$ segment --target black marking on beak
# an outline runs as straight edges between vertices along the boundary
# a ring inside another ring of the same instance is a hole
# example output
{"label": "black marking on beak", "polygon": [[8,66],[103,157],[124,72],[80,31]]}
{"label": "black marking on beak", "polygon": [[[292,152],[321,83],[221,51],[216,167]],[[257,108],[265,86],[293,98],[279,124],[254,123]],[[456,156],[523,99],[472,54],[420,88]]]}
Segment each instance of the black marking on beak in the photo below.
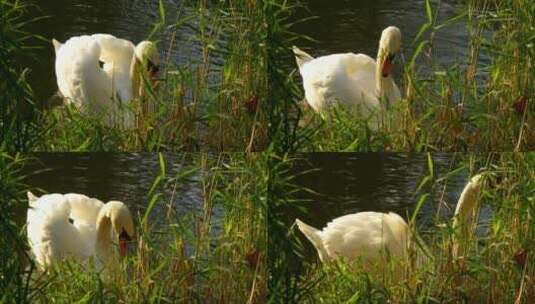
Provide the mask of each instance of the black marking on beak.
{"label": "black marking on beak", "polygon": [[105,63],[104,62],[99,60],[99,66],[102,70],[103,68]]}
{"label": "black marking on beak", "polygon": [[154,74],[158,73],[159,69],[159,66],[154,64],[151,60],[147,60],[147,71],[153,74]]}
{"label": "black marking on beak", "polygon": [[393,63],[395,59],[396,55],[397,54],[388,54],[390,55],[386,58],[392,63]]}
{"label": "black marking on beak", "polygon": [[123,229],[119,236],[119,239],[125,241],[130,241],[131,239],[131,238],[125,230]]}
{"label": "black marking on beak", "polygon": [[74,220],[71,218],[68,219],[68,220],[70,224],[74,224]]}

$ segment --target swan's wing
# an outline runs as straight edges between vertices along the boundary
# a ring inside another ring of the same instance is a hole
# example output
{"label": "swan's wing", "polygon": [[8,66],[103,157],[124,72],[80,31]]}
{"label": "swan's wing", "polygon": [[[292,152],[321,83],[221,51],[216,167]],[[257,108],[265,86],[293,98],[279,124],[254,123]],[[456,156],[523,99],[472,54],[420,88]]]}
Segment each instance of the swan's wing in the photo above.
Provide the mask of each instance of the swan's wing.
{"label": "swan's wing", "polygon": [[52,211],[49,210],[53,207],[50,202],[60,201],[64,201],[63,195],[59,194],[50,194],[44,195],[38,198],[32,195],[28,195],[29,201],[29,206],[27,216],[27,222],[28,226],[38,227],[34,224],[41,224],[44,217]]}
{"label": "swan's wing", "polygon": [[100,61],[104,62],[104,70],[113,81],[114,85],[114,90],[118,92],[119,96],[123,102],[129,101],[133,98],[131,77],[130,76],[130,69],[134,55],[134,51],[135,47],[133,43],[124,39],[120,39],[108,34],[95,34],[91,36],[100,46],[101,50],[100,57]]}
{"label": "swan's wing", "polygon": [[135,47],[133,43],[125,39],[116,38],[115,36],[107,34],[95,34],[91,36],[101,47],[101,55],[100,59],[106,63],[114,62],[117,64],[123,64],[129,67],[131,63],[133,56]]}
{"label": "swan's wing", "polygon": [[81,221],[85,222],[94,226],[96,226],[96,221],[99,213],[104,204],[103,202],[97,199],[91,198],[81,194],[71,193],[63,195],[69,203],[71,207],[71,218],[75,221],[73,222]]}
{"label": "swan's wing", "polygon": [[343,54],[332,55],[319,57],[309,61],[300,67],[300,72],[302,76],[305,95],[307,101],[313,109],[320,112],[329,107],[329,106],[337,97],[338,89],[343,81],[343,71],[342,58]]}
{"label": "swan's wing", "polygon": [[[326,228],[322,231],[322,237],[324,240],[324,244],[328,251],[338,256],[343,256],[351,259],[359,257],[370,258],[377,258],[385,248],[395,254],[399,253],[398,239],[394,236],[406,232],[397,230],[402,226],[395,217],[390,218],[390,214],[386,214],[377,212],[360,212],[338,218],[329,223]],[[396,225],[391,226],[392,222]],[[404,223],[403,219],[399,219]]]}
{"label": "swan's wing", "polygon": [[64,195],[71,207],[71,211],[70,216],[73,221],[73,224],[78,231],[81,242],[88,245],[85,254],[87,256],[93,256],[96,251],[96,224],[98,215],[104,204],[103,202],[97,199],[91,198],[81,194],[70,193]]}
{"label": "swan's wing", "polygon": [[392,212],[390,212],[384,216],[383,221],[383,227],[385,227],[384,231],[385,235],[388,234],[388,237],[391,238],[388,245],[391,252],[398,252],[402,253],[406,252],[410,232],[409,227],[405,220],[397,214]]}
{"label": "swan's wing", "polygon": [[376,61],[372,58],[364,54],[354,54],[350,53],[345,55],[344,62],[345,70],[347,77],[351,78],[354,83],[370,94],[375,95],[377,88],[375,75],[376,73]]}
{"label": "swan's wing", "polygon": [[62,194],[48,194],[39,198],[34,207],[28,210],[27,227],[28,237],[32,251],[38,264],[45,266],[58,260],[68,256],[81,257],[87,257],[95,251],[90,249],[95,245],[86,243],[80,238],[80,234],[76,227],[69,222],[69,218],[71,210],[70,205]]}
{"label": "swan's wing", "polygon": [[347,54],[336,54],[317,58],[306,63],[302,69],[303,84],[306,98],[313,108],[319,111],[335,101],[339,101],[346,105],[365,104],[375,106],[375,94],[376,90],[375,81],[375,61],[368,56],[361,54],[345,53]]}
{"label": "swan's wing", "polygon": [[56,73],[59,90],[68,100],[79,106],[90,106],[98,104],[106,104],[112,95],[112,83],[106,74],[99,66],[99,59],[101,50],[99,44],[94,41],[90,36],[80,36],[71,38],[60,47],[56,55]]}

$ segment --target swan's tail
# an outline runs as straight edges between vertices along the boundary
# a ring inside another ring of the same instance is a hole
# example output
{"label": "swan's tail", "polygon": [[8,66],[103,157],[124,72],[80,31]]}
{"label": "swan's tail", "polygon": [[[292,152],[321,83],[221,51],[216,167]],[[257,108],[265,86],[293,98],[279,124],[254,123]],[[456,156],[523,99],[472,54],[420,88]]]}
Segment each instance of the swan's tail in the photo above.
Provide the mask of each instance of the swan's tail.
{"label": "swan's tail", "polygon": [[299,229],[315,247],[319,255],[321,262],[325,262],[329,260],[329,257],[322,240],[318,233],[319,233],[319,230],[313,227],[306,224],[300,220],[296,218],[296,223]]}
{"label": "swan's tail", "polygon": [[62,45],[58,40],[54,39],[52,39],[52,43],[54,47],[56,54],[57,52]]}
{"label": "swan's tail", "polygon": [[299,49],[298,47],[294,46],[292,48],[293,52],[295,55],[297,64],[300,70],[301,70],[302,66],[309,61],[313,60],[314,59],[312,56],[305,52]]}
{"label": "swan's tail", "polygon": [[29,206],[34,207],[35,203],[38,199],[39,198],[32,193],[33,192],[27,191],[27,195]]}

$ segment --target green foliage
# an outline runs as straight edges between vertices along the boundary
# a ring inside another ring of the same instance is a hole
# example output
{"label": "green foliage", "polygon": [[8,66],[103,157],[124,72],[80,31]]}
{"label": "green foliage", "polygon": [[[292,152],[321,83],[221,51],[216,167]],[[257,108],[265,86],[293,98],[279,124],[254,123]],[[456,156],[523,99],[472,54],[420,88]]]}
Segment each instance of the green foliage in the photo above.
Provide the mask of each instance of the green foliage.
{"label": "green foliage", "polygon": [[35,106],[32,95],[32,91],[27,82],[28,70],[15,64],[15,56],[18,56],[29,51],[28,41],[33,35],[24,31],[24,26],[31,21],[25,20],[23,15],[27,5],[20,1],[0,0],[0,7],[0,119],[0,147],[14,151],[24,151],[31,150],[34,144],[38,140],[36,137],[37,132],[36,128],[32,123],[36,118],[36,113]]}
{"label": "green foliage", "polygon": [[23,181],[25,176],[21,173],[26,158],[19,155],[12,156],[0,151],[0,215],[0,245],[0,288],[0,302],[5,303],[23,303],[28,301],[33,291],[29,286],[31,272],[34,267],[27,254],[28,247],[24,230],[20,228],[24,225],[27,205],[21,198],[26,196],[26,188]]}

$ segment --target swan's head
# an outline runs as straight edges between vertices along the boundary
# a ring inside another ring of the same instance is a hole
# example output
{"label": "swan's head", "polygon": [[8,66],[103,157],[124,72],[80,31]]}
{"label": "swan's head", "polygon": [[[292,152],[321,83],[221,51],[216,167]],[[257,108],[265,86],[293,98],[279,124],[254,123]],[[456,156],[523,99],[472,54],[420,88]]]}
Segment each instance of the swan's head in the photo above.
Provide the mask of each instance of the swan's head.
{"label": "swan's head", "polygon": [[401,51],[402,38],[400,29],[394,26],[390,26],[383,30],[381,37],[379,46],[379,50],[378,61],[380,65],[382,77],[388,77],[391,75],[393,68],[393,62],[397,53]]}
{"label": "swan's head", "polygon": [[474,213],[477,208],[480,194],[483,186],[484,178],[483,174],[477,174],[471,178],[464,188],[460,196],[455,210],[454,227],[459,226],[463,222],[468,221],[470,224],[474,219]]}
{"label": "swan's head", "polygon": [[470,179],[469,184],[474,190],[479,191],[481,188],[483,179],[483,175],[481,174],[477,174]]}
{"label": "swan's head", "polygon": [[135,48],[135,54],[137,61],[141,63],[144,69],[148,74],[151,80],[154,83],[157,77],[160,67],[160,59],[158,51],[154,43],[149,41],[141,41]]}
{"label": "swan's head", "polygon": [[105,206],[107,215],[110,220],[114,234],[118,237],[119,241],[119,250],[121,256],[125,256],[128,252],[128,242],[134,237],[135,233],[134,225],[132,217],[130,212],[127,206],[123,203],[119,201],[110,201]]}

